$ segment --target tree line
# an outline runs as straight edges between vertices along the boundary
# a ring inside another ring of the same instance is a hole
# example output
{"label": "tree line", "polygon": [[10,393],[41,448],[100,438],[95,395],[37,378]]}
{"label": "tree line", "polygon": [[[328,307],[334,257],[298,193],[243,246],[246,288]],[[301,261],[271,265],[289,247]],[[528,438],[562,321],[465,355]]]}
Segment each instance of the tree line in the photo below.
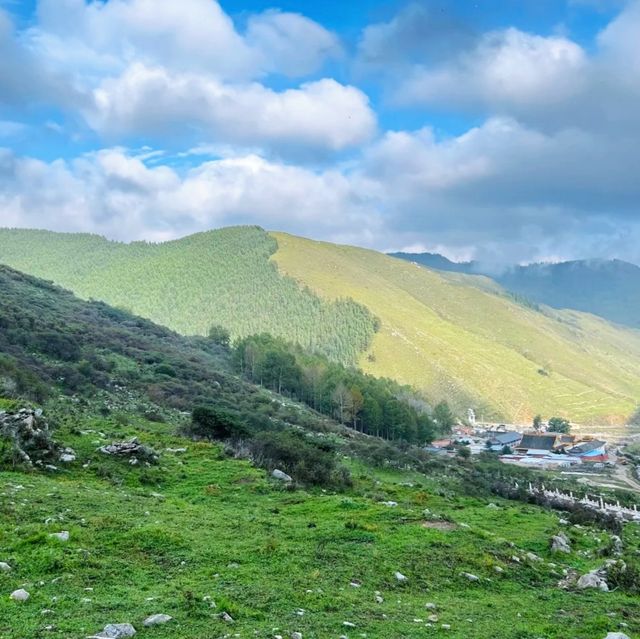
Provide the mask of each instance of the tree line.
{"label": "tree line", "polygon": [[[277,392],[291,397],[359,432],[391,440],[401,440],[411,443],[426,444],[441,434],[449,432],[456,418],[444,401],[432,409],[422,396],[409,387],[401,385],[390,379],[374,377],[356,369],[333,362],[321,354],[312,354],[293,344],[263,332],[237,340],[232,347],[232,361],[236,370],[247,379]],[[212,327],[211,337],[221,343],[229,344],[229,339],[219,327]]]}

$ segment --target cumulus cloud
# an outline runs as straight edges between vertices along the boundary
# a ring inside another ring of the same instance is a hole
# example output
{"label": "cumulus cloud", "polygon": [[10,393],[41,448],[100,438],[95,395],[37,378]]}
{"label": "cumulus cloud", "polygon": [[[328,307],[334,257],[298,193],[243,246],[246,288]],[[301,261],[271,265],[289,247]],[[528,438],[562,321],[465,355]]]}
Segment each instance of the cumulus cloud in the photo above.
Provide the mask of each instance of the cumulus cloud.
{"label": "cumulus cloud", "polygon": [[134,64],[122,76],[107,79],[94,92],[94,104],[86,117],[93,127],[106,134],[117,135],[174,133],[198,127],[218,142],[228,142],[247,145],[268,145],[301,149],[308,146],[335,151],[366,141],[375,131],[375,117],[365,94],[356,88],[342,85],[329,78],[304,84],[299,88],[277,92],[257,83],[238,85],[225,84],[213,78],[192,74],[171,74],[166,69]]}
{"label": "cumulus cloud", "polygon": [[[367,86],[386,87],[393,98],[385,104],[385,123],[409,106],[412,123],[422,110],[425,127],[379,133],[376,115],[363,89],[324,76],[326,60],[346,55],[336,34],[303,16],[274,10],[248,16],[241,30],[215,0],[40,0],[37,18],[27,30],[16,31],[5,13],[0,12],[0,137],[15,146],[38,126],[33,117],[22,129],[19,115],[38,103],[61,109],[68,116],[63,129],[48,111],[42,119],[65,142],[77,121],[98,150],[47,163],[6,150],[0,153],[0,224],[102,233],[120,239],[166,239],[225,224],[253,223],[325,239],[366,245],[381,249],[422,245],[495,263],[556,257],[617,256],[640,262],[640,186],[636,176],[640,153],[635,142],[640,132],[640,0],[629,1],[592,42],[580,45],[568,35],[539,34],[503,27],[479,34],[445,13],[430,11],[423,2],[410,4],[389,22],[367,26],[358,44],[354,76],[367,73]],[[428,120],[441,114],[461,114],[476,125],[461,134],[447,135]],[[147,145],[143,151],[133,154],[116,145]]]}
{"label": "cumulus cloud", "polygon": [[365,28],[358,43],[357,61],[362,71],[391,72],[398,66],[404,66],[408,63],[423,64],[441,62],[464,50],[471,48],[478,36],[468,25],[452,15],[441,10],[433,10],[423,4],[410,3],[389,21],[371,24]]}
{"label": "cumulus cloud", "polygon": [[425,238],[445,244],[458,251],[467,249],[480,257],[492,254],[494,262],[509,263],[515,261],[540,259],[552,253],[576,257],[591,252],[600,256],[610,255],[615,245],[617,254],[637,261],[640,257],[637,241],[640,231],[639,211],[640,185],[634,175],[640,159],[640,151],[632,140],[586,132],[576,129],[545,133],[523,126],[514,119],[495,118],[455,138],[439,140],[427,129],[414,133],[390,132],[368,150],[363,161],[363,172],[379,186],[380,205],[393,222],[397,245],[418,243]]}
{"label": "cumulus cloud", "polygon": [[577,94],[583,86],[583,74],[587,61],[587,56],[580,46],[564,37],[544,37],[509,28],[505,30],[486,34],[475,49],[464,52],[452,62],[436,68],[416,66],[409,77],[399,88],[397,99],[401,102],[449,105],[454,104],[470,110],[479,109],[485,112],[518,112],[536,107],[541,104],[553,106]]}
{"label": "cumulus cloud", "polygon": [[342,56],[342,48],[337,36],[317,23],[299,14],[289,13],[274,10],[270,10],[261,14],[250,16],[246,36],[247,45],[262,57],[261,65],[266,71],[277,72],[294,77],[305,76],[321,68],[327,59],[338,58]]}
{"label": "cumulus cloud", "polygon": [[53,230],[92,232],[123,240],[141,239],[164,240],[182,236],[189,233],[231,224],[256,223],[269,228],[286,228],[294,232],[305,233],[311,226],[322,235],[336,239],[368,225],[372,230],[377,229],[376,216],[354,191],[347,177],[336,171],[314,172],[297,166],[271,162],[254,155],[205,162],[182,175],[167,166],[148,167],[142,159],[149,153],[137,156],[123,149],[113,148],[87,154],[68,162],[60,160],[48,163],[31,158],[19,157],[7,149],[0,151],[0,205],[3,226],[48,228]]}
{"label": "cumulus cloud", "polygon": [[216,0],[112,0],[105,2],[93,0],[40,0],[38,7],[38,24],[27,32],[32,46],[44,56],[74,70],[119,72],[133,62],[164,66],[169,69],[205,73],[223,79],[236,81],[252,79],[273,72],[296,76],[305,75],[321,67],[325,59],[340,54],[340,45],[336,36],[317,23],[301,15],[276,11],[251,16],[246,34],[240,33]]}

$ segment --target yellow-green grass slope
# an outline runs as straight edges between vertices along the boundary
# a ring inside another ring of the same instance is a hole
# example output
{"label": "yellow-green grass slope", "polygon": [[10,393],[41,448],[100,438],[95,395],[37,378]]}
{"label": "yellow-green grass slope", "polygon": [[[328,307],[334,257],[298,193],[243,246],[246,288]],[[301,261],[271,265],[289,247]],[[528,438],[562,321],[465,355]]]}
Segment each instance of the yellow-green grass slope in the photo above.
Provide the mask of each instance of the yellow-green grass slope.
{"label": "yellow-green grass slope", "polygon": [[424,390],[431,398],[451,400],[459,410],[474,406],[479,417],[528,423],[534,414],[566,416],[577,422],[597,424],[621,424],[635,410],[640,396],[640,333],[615,326],[593,316],[577,312],[534,309],[518,303],[487,278],[437,272],[369,250],[314,241],[280,233],[273,233],[279,247],[273,258],[282,271],[329,300],[347,296],[363,304],[381,320],[381,328],[360,362],[363,369],[376,375],[388,376]]}

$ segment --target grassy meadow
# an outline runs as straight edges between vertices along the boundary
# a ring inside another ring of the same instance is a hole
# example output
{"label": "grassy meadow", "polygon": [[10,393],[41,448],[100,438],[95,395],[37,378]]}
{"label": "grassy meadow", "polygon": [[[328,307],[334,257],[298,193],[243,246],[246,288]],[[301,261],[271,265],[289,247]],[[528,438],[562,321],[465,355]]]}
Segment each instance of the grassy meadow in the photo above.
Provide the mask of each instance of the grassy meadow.
{"label": "grassy meadow", "polygon": [[[80,639],[101,630],[107,623],[133,623],[142,639],[195,639],[272,637],[300,631],[305,639],[345,636],[408,639],[427,637],[526,639],[599,639],[625,623],[631,636],[640,631],[640,600],[622,592],[567,592],[556,587],[564,566],[583,571],[602,564],[596,551],[608,543],[608,534],[592,528],[567,528],[575,550],[569,557],[549,554],[549,537],[562,528],[557,514],[532,506],[492,498],[499,508],[488,507],[489,500],[459,494],[454,479],[375,469],[347,459],[356,483],[343,494],[318,489],[290,491],[244,461],[227,458],[219,445],[193,442],[173,435],[176,425],[152,423],[136,416],[125,421],[85,415],[61,424],[55,436],[78,452],[78,460],[53,473],[0,472],[0,560],[11,564],[13,571],[0,574],[0,635],[5,639]],[[146,468],[108,457],[95,449],[99,444],[135,435],[161,453],[159,466]],[[144,629],[142,620],[158,612],[174,617],[167,625]],[[628,548],[638,547],[638,526],[625,528],[624,537]],[[32,595],[26,603],[10,601],[9,593],[22,586]],[[71,538],[66,544],[47,535],[68,529]],[[526,552],[535,552],[543,561],[526,559]],[[234,619],[230,623],[219,618],[224,611]],[[395,508],[380,503],[389,499],[399,503]],[[481,578],[470,583],[463,571]],[[399,583],[395,571],[409,578]]]}

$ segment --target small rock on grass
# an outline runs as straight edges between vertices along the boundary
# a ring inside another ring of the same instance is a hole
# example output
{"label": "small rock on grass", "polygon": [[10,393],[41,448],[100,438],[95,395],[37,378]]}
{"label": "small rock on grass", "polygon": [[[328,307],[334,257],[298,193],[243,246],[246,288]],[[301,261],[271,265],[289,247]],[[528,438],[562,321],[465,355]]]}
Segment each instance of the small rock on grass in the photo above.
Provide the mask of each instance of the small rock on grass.
{"label": "small rock on grass", "polygon": [[119,624],[110,624],[106,625],[103,631],[88,639],[127,639],[136,635],[136,630],[130,623],[121,623]]}
{"label": "small rock on grass", "polygon": [[22,589],[18,589],[11,593],[10,598],[15,601],[24,602],[30,598],[30,594],[26,590]]}
{"label": "small rock on grass", "polygon": [[12,569],[10,565],[8,563],[4,562],[0,562],[0,572],[10,572]]}
{"label": "small rock on grass", "polygon": [[164,614],[155,614],[148,617],[143,623],[144,627],[148,627],[165,624],[172,620],[171,616]]}
{"label": "small rock on grass", "polygon": [[70,535],[69,531],[60,531],[62,532],[48,534],[50,538],[54,538],[60,541],[65,542],[69,541]]}

